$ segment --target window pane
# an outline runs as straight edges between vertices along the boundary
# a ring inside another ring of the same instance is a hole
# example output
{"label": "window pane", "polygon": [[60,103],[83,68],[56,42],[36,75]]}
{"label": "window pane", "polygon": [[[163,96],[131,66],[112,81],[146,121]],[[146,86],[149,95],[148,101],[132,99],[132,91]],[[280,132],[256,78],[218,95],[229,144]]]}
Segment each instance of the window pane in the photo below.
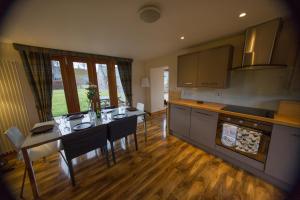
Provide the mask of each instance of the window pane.
{"label": "window pane", "polygon": [[98,86],[100,94],[101,109],[102,108],[107,107],[111,105],[110,102],[109,89],[108,80],[107,65],[105,64],[96,64],[96,68],[97,78]]}
{"label": "window pane", "polygon": [[115,72],[116,78],[117,90],[118,98],[119,106],[123,106],[127,105],[127,102],[125,94],[123,88],[120,78],[118,67],[119,66],[115,65]]}
{"label": "window pane", "polygon": [[73,62],[74,71],[75,73],[75,77],[77,88],[78,95],[80,107],[80,111],[87,111],[89,108],[89,103],[86,92],[85,88],[87,88],[89,84],[89,80],[88,73],[87,65],[86,63],[78,62]]}
{"label": "window pane", "polygon": [[61,72],[60,63],[59,61],[53,60],[51,61],[52,67],[52,82],[53,86],[52,105],[52,113],[54,117],[62,115],[68,113],[65,95],[64,89]]}

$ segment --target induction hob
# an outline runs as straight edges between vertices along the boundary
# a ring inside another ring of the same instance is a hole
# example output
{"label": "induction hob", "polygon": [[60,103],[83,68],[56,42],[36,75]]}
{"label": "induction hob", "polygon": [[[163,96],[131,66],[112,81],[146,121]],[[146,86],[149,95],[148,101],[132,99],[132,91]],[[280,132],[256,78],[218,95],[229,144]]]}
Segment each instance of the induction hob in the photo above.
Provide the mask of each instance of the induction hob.
{"label": "induction hob", "polygon": [[274,113],[276,112],[269,110],[262,109],[256,108],[247,107],[231,105],[228,105],[224,107],[223,110],[227,111],[240,113],[252,115],[263,117],[270,118],[274,118]]}

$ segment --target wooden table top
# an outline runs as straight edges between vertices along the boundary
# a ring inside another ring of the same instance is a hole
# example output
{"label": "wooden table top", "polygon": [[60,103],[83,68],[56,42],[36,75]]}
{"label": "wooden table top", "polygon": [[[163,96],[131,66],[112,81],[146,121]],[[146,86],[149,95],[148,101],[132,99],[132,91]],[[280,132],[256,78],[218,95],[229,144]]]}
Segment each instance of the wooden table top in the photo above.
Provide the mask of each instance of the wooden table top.
{"label": "wooden table top", "polygon": [[242,117],[270,123],[282,125],[296,128],[300,128],[300,118],[294,118],[289,116],[277,114],[274,115],[274,118],[269,118],[252,115],[234,112],[233,112],[222,110],[226,105],[225,104],[211,103],[206,103],[206,102],[202,104],[197,103],[195,100],[177,99],[173,100],[170,100],[169,103],[179,105],[186,106],[194,108],[206,110],[210,111],[215,112],[232,115],[239,117]]}

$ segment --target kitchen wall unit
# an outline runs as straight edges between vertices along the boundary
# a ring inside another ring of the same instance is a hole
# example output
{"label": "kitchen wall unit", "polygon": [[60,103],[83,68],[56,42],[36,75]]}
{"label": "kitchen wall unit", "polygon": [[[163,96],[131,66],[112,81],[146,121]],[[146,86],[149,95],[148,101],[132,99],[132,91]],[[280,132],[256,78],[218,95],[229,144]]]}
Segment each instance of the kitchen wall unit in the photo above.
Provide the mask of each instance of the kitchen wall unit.
{"label": "kitchen wall unit", "polygon": [[297,37],[297,33],[294,28],[295,26],[292,21],[291,19],[283,19],[282,22],[278,32],[277,37],[272,54],[271,65],[280,65],[295,66],[295,62],[296,60],[297,54],[299,51],[299,40]]}
{"label": "kitchen wall unit", "polygon": [[178,56],[177,81],[178,87],[198,87],[221,88],[225,88],[227,85],[228,75],[228,71],[232,64],[232,56],[233,48],[229,45],[214,48],[190,54]]}
{"label": "kitchen wall unit", "polygon": [[299,158],[300,152],[300,130],[296,128],[293,128],[285,126],[278,125],[274,125],[270,145],[266,164],[265,171],[267,174],[288,184],[293,185],[297,180],[299,174],[300,156]]}
{"label": "kitchen wall unit", "polygon": [[200,87],[221,88],[227,88],[228,73],[232,63],[232,50],[233,50],[232,46],[227,45],[229,46],[224,46],[211,49],[203,51],[198,53],[198,63],[197,82],[196,86]]}
{"label": "kitchen wall unit", "polygon": [[178,81],[177,85],[181,87],[196,87],[197,79],[197,71],[198,65],[197,67],[198,61],[198,54],[196,53],[192,53],[194,54],[183,55],[178,57],[178,70],[177,68],[178,77],[177,81]]}

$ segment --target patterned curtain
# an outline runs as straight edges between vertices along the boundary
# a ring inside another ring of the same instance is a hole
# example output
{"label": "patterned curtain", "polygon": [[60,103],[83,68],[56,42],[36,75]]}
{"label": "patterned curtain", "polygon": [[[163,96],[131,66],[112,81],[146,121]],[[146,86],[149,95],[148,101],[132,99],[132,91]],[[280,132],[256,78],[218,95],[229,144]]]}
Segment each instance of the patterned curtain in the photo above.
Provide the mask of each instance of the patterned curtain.
{"label": "patterned curtain", "polygon": [[131,61],[117,61],[118,69],[121,81],[126,98],[130,106],[132,106],[132,68]]}
{"label": "patterned curtain", "polygon": [[39,118],[41,122],[48,121],[53,119],[52,112],[52,69],[50,55],[47,51],[38,50],[38,51],[34,50],[33,52],[30,48],[26,49],[19,49],[19,50],[28,80],[29,82],[35,98],[36,107],[38,112]]}

